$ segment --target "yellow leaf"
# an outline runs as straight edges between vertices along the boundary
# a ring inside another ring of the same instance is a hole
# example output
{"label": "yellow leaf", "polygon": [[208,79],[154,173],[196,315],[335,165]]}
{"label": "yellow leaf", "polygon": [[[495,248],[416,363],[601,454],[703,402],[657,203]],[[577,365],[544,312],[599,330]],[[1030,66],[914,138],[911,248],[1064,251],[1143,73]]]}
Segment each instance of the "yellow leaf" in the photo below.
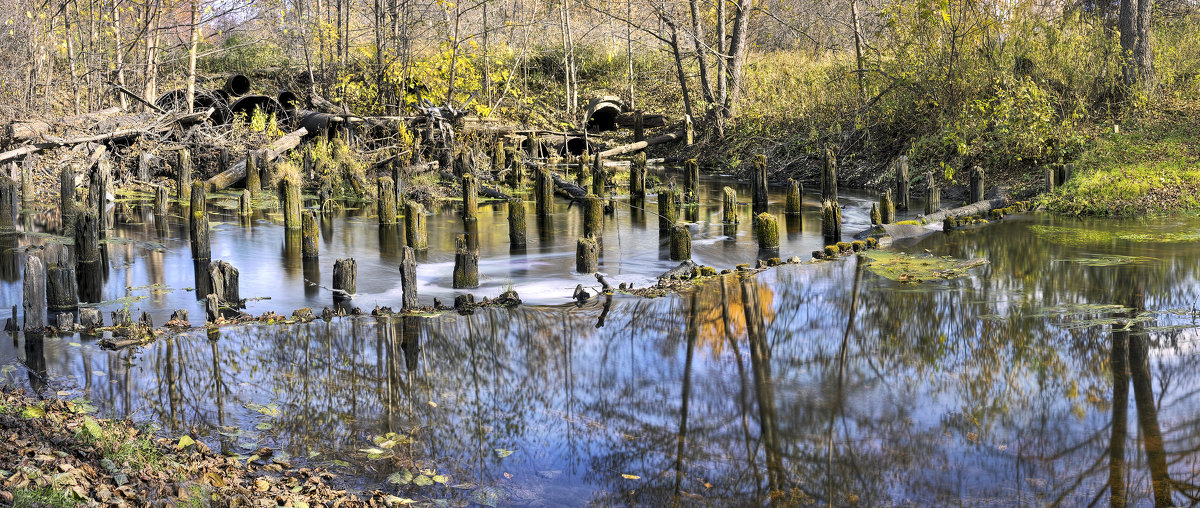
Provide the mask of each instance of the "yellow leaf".
{"label": "yellow leaf", "polygon": [[637,480],[641,478],[640,476],[628,474],[622,474],[621,476],[625,479],[633,480]]}

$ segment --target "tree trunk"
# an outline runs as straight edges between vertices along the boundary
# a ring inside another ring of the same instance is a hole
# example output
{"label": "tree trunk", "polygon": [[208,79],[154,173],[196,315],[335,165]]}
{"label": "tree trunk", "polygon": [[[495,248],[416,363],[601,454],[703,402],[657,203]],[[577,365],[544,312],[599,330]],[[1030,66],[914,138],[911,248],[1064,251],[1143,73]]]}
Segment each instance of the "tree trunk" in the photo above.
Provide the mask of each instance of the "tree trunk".
{"label": "tree trunk", "polygon": [[188,56],[188,65],[187,84],[185,100],[186,102],[186,111],[192,114],[195,91],[195,73],[197,48],[199,37],[199,4],[200,0],[191,0],[190,19],[190,38]]}
{"label": "tree trunk", "polygon": [[701,90],[706,101],[711,104],[716,102],[708,75],[708,67],[703,37],[703,29],[701,21],[701,15],[699,11],[698,0],[689,0],[690,11],[693,31],[692,36],[697,58],[700,83]]}
{"label": "tree trunk", "polygon": [[727,117],[732,116],[734,109],[739,98],[741,86],[740,82],[746,58],[746,48],[749,26],[749,20],[753,7],[753,0],[738,0],[737,11],[734,21],[734,27],[728,53],[730,60],[730,65],[728,71],[728,83],[729,93],[726,99],[724,112]]}

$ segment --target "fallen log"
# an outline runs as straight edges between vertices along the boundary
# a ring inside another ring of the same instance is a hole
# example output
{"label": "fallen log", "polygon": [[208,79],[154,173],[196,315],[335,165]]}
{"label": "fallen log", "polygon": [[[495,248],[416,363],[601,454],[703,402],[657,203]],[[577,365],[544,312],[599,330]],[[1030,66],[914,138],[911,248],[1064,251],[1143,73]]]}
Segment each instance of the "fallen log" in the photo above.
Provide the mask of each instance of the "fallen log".
{"label": "fallen log", "polygon": [[949,217],[956,216],[969,216],[973,215],[984,214],[993,209],[998,208],[1003,208],[1009,204],[1009,199],[1004,197],[987,200],[983,200],[967,205],[953,209],[940,211],[920,217],[923,223],[933,223],[941,221]]}
{"label": "fallen log", "polygon": [[52,126],[82,127],[115,115],[123,111],[118,106],[89,113],[64,117],[56,120],[40,121],[14,122],[5,127],[4,131],[5,137],[9,142],[18,142],[39,140],[49,133]]}
{"label": "fallen log", "polygon": [[599,152],[599,157],[607,158],[627,153],[639,151],[651,146],[678,141],[684,139],[686,135],[685,129],[678,131],[658,136],[642,141],[623,145]]}
{"label": "fallen log", "polygon": [[580,199],[588,195],[587,191],[578,185],[563,178],[556,172],[550,171],[551,175],[557,188],[560,189],[574,199]]}
{"label": "fallen log", "polygon": [[[477,182],[476,187],[479,194],[489,198],[507,201],[510,197],[505,193],[496,188],[491,187],[486,185],[481,182]],[[425,163],[409,166],[404,171],[411,169],[436,169],[435,163]],[[459,180],[451,171],[438,171],[441,178],[452,181]]]}
{"label": "fallen log", "polygon": [[[303,137],[309,133],[306,128],[302,127],[297,130],[287,134],[272,143],[262,151],[261,157],[264,162],[273,161],[286,151],[296,148],[300,143]],[[246,173],[246,159],[244,158],[232,165],[229,169],[210,178],[205,183],[210,190],[219,190],[227,188],[245,177]]]}
{"label": "fallen log", "polygon": [[190,114],[176,113],[165,115],[149,126],[131,129],[124,129],[102,134],[64,139],[46,135],[47,141],[24,146],[0,154],[0,163],[51,148],[101,141],[120,140],[138,137],[142,135],[169,131],[176,124],[182,124],[195,123],[203,120],[213,113],[211,108],[204,111]]}

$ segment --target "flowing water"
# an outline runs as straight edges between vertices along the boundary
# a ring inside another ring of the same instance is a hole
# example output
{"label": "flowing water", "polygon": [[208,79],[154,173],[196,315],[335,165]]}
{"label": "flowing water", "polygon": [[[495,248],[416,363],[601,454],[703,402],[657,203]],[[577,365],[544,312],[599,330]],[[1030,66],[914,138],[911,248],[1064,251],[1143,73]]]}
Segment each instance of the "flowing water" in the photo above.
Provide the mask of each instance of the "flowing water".
{"label": "flowing water", "polygon": [[[1200,222],[1192,218],[1134,221],[1066,219],[1043,215],[1015,216],[987,227],[927,237],[905,251],[988,261],[952,280],[904,284],[885,277],[864,257],[781,267],[750,276],[728,275],[682,293],[653,300],[620,295],[568,304],[571,287],[595,279],[570,273],[580,216],[563,201],[544,230],[529,212],[531,242],[525,252],[509,252],[503,205],[485,209],[480,218],[482,287],[474,293],[491,296],[512,285],[528,304],[432,317],[342,318],[305,324],[224,326],[215,340],[198,329],[133,349],[105,351],[88,335],[0,339],[0,382],[54,396],[88,399],[103,414],[154,424],[169,438],[194,429],[215,449],[242,455],[267,445],[295,463],[328,466],[347,474],[357,487],[393,491],[414,499],[511,506],[821,503],[836,505],[1083,505],[1127,497],[1132,505],[1195,504],[1200,437],[1196,340]],[[288,250],[282,229],[262,218],[248,229],[226,214],[213,232],[213,255],[242,269],[242,296],[271,296],[248,304],[252,313],[329,305],[328,272],[335,257],[355,257],[359,264],[359,306],[398,305],[397,239],[379,231],[369,213],[340,212],[323,225],[319,275],[314,275]],[[151,219],[119,225],[98,297],[107,311],[125,305],[149,311],[160,324],[174,307],[198,314],[192,262],[175,220],[161,237]],[[643,283],[676,264],[663,259],[655,215],[620,206],[605,228],[602,270],[615,282]],[[757,250],[745,219],[731,241],[716,222],[720,205],[699,209],[693,237],[696,260],[722,269],[754,260]],[[430,251],[419,267],[421,300],[453,298],[448,283],[457,218],[446,210],[430,218]],[[814,210],[781,237],[781,254],[802,256],[823,244]],[[0,266],[3,307],[19,303],[21,250],[9,247]],[[847,231],[865,227],[868,196],[844,197]],[[714,202],[722,182],[709,180],[706,193]],[[24,235],[19,245],[48,241],[45,236]]]}

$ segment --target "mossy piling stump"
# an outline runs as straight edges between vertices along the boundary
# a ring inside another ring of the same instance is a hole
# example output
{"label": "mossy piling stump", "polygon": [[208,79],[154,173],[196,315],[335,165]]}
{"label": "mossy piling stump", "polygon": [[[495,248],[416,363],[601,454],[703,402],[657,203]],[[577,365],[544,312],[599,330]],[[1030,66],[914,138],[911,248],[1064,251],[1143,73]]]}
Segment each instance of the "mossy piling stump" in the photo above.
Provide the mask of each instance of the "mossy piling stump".
{"label": "mossy piling stump", "polygon": [[[157,186],[155,189],[155,214],[159,221],[165,219],[169,209],[169,194],[167,188],[164,186]],[[64,224],[66,219],[64,217]]]}
{"label": "mossy piling stump", "polygon": [[926,190],[925,215],[929,215],[939,210],[941,206],[940,201],[941,189],[937,187],[932,172],[926,172]]}
{"label": "mossy piling stump", "polygon": [[762,213],[767,211],[769,198],[768,196],[766,167],[767,163],[766,156],[762,154],[759,154],[754,157],[754,164],[751,182],[753,187],[752,204],[752,212],[755,214]]}
{"label": "mossy piling stump", "polygon": [[463,210],[463,218],[473,218],[477,217],[478,211],[478,186],[475,176],[469,173],[464,173],[461,178]]}
{"label": "mossy piling stump", "polygon": [[898,210],[906,211],[910,210],[910,192],[909,169],[909,162],[907,156],[902,155],[893,162],[896,176],[896,183],[895,206]]}
{"label": "mossy piling stump", "polygon": [[279,181],[281,203],[283,208],[284,222],[285,229],[293,230],[297,230],[302,227],[301,220],[302,198],[300,184],[294,180],[292,174]]}
{"label": "mossy piling stump", "polygon": [[11,234],[16,232],[15,224],[16,212],[15,205],[18,191],[17,186],[17,182],[11,179],[7,175],[0,174],[0,234]]}
{"label": "mossy piling stump", "polygon": [[253,213],[252,197],[251,192],[247,189],[244,188],[239,198],[239,214],[244,220],[249,218]]}
{"label": "mossy piling stump", "polygon": [[789,187],[785,204],[785,213],[795,215],[802,214],[802,201],[803,187],[800,183],[793,179],[789,179]]}
{"label": "mossy piling stump", "polygon": [[970,173],[969,181],[970,199],[970,203],[974,203],[983,200],[985,195],[985,173],[982,167],[978,166],[972,166]]}
{"label": "mossy piling stump", "polygon": [[185,149],[181,149],[178,153],[176,164],[176,199],[181,202],[187,202],[192,184],[192,163],[189,150]]}
{"label": "mossy piling stump", "polygon": [[691,259],[691,247],[690,232],[686,224],[675,223],[671,226],[670,241],[670,258],[674,261],[682,261]]}
{"label": "mossy piling stump", "polygon": [[678,210],[676,206],[675,193],[673,189],[672,190],[660,191],[657,197],[660,231],[667,232],[678,219]]}
{"label": "mossy piling stump", "polygon": [[527,230],[525,209],[524,202],[519,198],[514,197],[509,199],[508,204],[508,218],[510,247],[524,247],[527,242]]}
{"label": "mossy piling stump", "polygon": [[319,257],[319,231],[317,222],[315,212],[311,210],[305,210],[302,215],[302,258],[314,259]]}
{"label": "mossy piling stump", "polygon": [[599,244],[595,238],[586,236],[578,239],[577,244],[576,268],[578,273],[593,273],[598,271],[599,248]]}
{"label": "mossy piling stump", "polygon": [[685,193],[684,198],[685,202],[692,203],[699,203],[699,162],[695,159],[688,159],[684,164]]}
{"label": "mossy piling stump", "polygon": [[884,193],[880,195],[879,209],[881,220],[881,224],[890,224],[895,222],[895,215],[896,211],[891,189],[887,189]]}
{"label": "mossy piling stump", "polygon": [[539,166],[535,183],[536,214],[540,217],[550,216],[552,205],[554,182],[546,166]]}
{"label": "mossy piling stump", "polygon": [[821,178],[822,201],[827,201],[836,202],[838,198],[837,187],[837,163],[836,156],[832,148],[827,146],[824,150],[824,157]]}
{"label": "mossy piling stump", "polygon": [[189,222],[190,230],[191,247],[193,259],[202,260],[210,259],[211,252],[209,240],[209,224],[206,212],[206,191],[204,182],[197,181],[192,184],[190,200]]}
{"label": "mossy piling stump", "polygon": [[406,241],[409,246],[418,251],[427,249],[428,245],[425,210],[423,205],[419,203],[410,201],[406,206],[405,218]]}
{"label": "mossy piling stump", "polygon": [[826,244],[832,244],[841,241],[841,223],[842,219],[840,206],[836,202],[826,201],[822,205],[822,232]]}
{"label": "mossy piling stump", "polygon": [[760,251],[773,251],[778,249],[779,245],[779,229],[778,222],[775,216],[769,213],[764,212],[756,215],[754,221],[754,229]]}
{"label": "mossy piling stump", "polygon": [[380,224],[395,224],[397,217],[397,206],[394,182],[391,177],[384,176],[377,179],[377,211],[378,219]]}
{"label": "mossy piling stump", "polygon": [[252,199],[256,199],[261,190],[261,177],[257,162],[258,154],[253,151],[247,152],[246,163],[246,167],[245,188],[249,193]]}
{"label": "mossy piling stump", "polygon": [[603,200],[598,196],[590,194],[584,198],[583,215],[583,236],[599,238],[603,232],[604,217],[603,206]]}
{"label": "mossy piling stump", "polygon": [[32,253],[26,257],[23,276],[23,293],[22,309],[24,314],[23,329],[27,334],[40,332],[45,328],[46,320],[45,316],[46,310],[46,275],[42,259],[37,255]]}
{"label": "mossy piling stump", "polygon": [[415,252],[412,247],[406,246],[401,251],[400,269],[402,289],[402,310],[408,310],[414,309],[419,306],[418,301]]}
{"label": "mossy piling stump", "polygon": [[733,188],[726,186],[722,192],[722,210],[723,222],[726,224],[735,224],[739,222],[737,211],[737,193]]}
{"label": "mossy piling stump", "polygon": [[353,258],[336,259],[333,269],[333,283],[332,285],[334,301],[344,301],[351,300],[356,292],[357,268],[356,262]]}
{"label": "mossy piling stump", "polygon": [[629,187],[631,198],[636,201],[644,200],[645,196],[646,172],[646,154],[643,152],[639,152],[631,159],[630,166]]}
{"label": "mossy piling stump", "polygon": [[605,171],[603,158],[597,154],[593,159],[593,162],[591,170],[592,193],[598,196],[602,195],[605,193],[607,185],[607,180]]}

